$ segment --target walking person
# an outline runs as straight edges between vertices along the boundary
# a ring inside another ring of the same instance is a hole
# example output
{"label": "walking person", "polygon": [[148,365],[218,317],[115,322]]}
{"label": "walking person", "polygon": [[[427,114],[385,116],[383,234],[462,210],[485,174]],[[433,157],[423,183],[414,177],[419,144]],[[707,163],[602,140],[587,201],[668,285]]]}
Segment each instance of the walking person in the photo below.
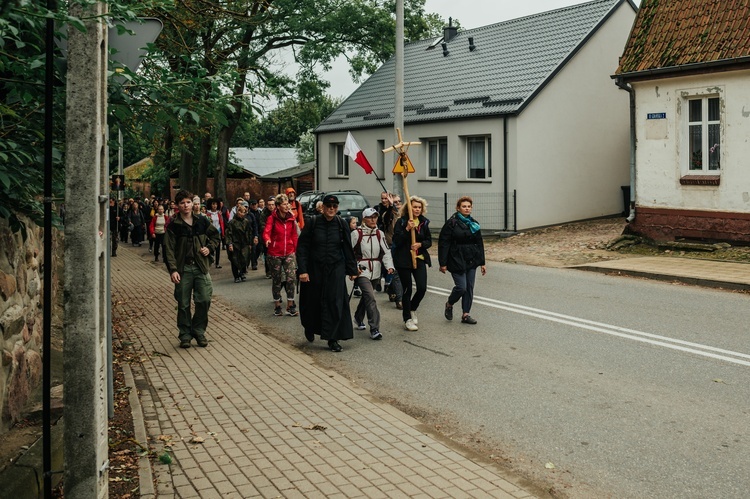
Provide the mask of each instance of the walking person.
{"label": "walking person", "polygon": [[[218,200],[210,197],[207,201],[207,208],[206,215],[214,226],[220,233],[221,240],[223,240],[225,236],[225,229],[224,218],[219,208]],[[216,269],[221,269],[220,261],[221,249],[221,244],[216,248],[214,257]]]}
{"label": "walking person", "polygon": [[[403,289],[402,307],[402,314],[405,329],[409,331],[418,331],[418,320],[416,312],[426,292],[427,280],[427,267],[432,265],[428,250],[432,245],[432,241],[429,226],[429,220],[425,217],[427,206],[425,199],[415,196],[411,196],[410,202],[414,219],[409,219],[409,212],[406,204],[401,208],[400,217],[395,224],[393,238],[393,261]],[[412,258],[412,251],[416,253],[416,268],[414,268]],[[416,288],[412,295],[412,277],[414,278]],[[412,244],[411,232],[414,232],[416,242]]]}
{"label": "walking person", "polygon": [[438,257],[441,273],[450,272],[454,282],[454,286],[445,305],[444,315],[447,320],[453,320],[453,305],[461,300],[462,315],[461,322],[465,324],[477,324],[476,320],[469,315],[473,301],[473,294],[477,267],[481,269],[482,276],[486,274],[484,246],[479,224],[471,215],[473,204],[472,197],[464,196],[458,199],[456,206],[456,211],[445,223],[440,232],[438,242]]}
{"label": "walking person", "polygon": [[299,267],[300,291],[300,308],[301,320],[307,340],[313,342],[315,334],[319,334],[323,340],[327,340],[329,349],[334,352],[340,352],[342,348],[339,341],[353,339],[353,329],[346,283],[347,274],[353,281],[358,275],[357,265],[352,246],[348,224],[337,214],[339,202],[335,195],[326,195],[323,200],[323,214],[312,217],[302,230],[297,250],[297,262]]}
{"label": "walking person", "polygon": [[132,245],[140,247],[144,238],[145,218],[141,209],[140,205],[137,201],[131,204],[131,210],[128,216],[128,221],[132,229],[130,233]]}
{"label": "walking person", "polygon": [[169,217],[165,214],[163,205],[159,204],[156,209],[156,213],[152,218],[149,227],[149,236],[151,241],[153,241],[153,246],[154,262],[158,261],[161,248],[162,258],[164,262],[164,240],[166,229],[170,221]]}
{"label": "walking person", "polygon": [[264,230],[263,239],[268,251],[267,255],[272,279],[272,295],[274,302],[274,315],[283,316],[281,305],[281,288],[285,290],[287,301],[286,313],[291,316],[299,315],[294,300],[297,267],[296,254],[298,239],[296,218],[290,213],[289,201],[286,195],[278,194],[275,200],[276,210],[267,218]]}
{"label": "walking person", "polygon": [[249,216],[247,216],[247,209],[243,206],[239,206],[232,220],[226,225],[226,240],[228,255],[230,261],[235,284],[246,280],[245,274],[250,256],[251,246],[258,242],[257,231]]}
{"label": "walking person", "polygon": [[121,207],[116,202],[115,198],[109,198],[109,226],[110,232],[111,254],[112,257],[117,256],[118,241],[119,235],[119,229],[120,221],[123,215]]}
{"label": "walking person", "polygon": [[[179,212],[168,225],[165,234],[165,263],[171,279],[175,286],[174,295],[177,302],[177,316],[178,336],[181,348],[190,348],[192,339],[196,339],[198,346],[207,347],[206,331],[212,294],[212,283],[209,271],[211,261],[210,257],[220,243],[219,232],[205,216],[194,215],[192,195],[184,190],[180,190],[175,197]],[[191,298],[196,308],[191,317]]]}
{"label": "walking person", "polygon": [[[265,208],[261,212],[259,219],[259,234],[263,234],[267,220],[275,210],[275,197],[271,197],[267,200]],[[260,245],[264,258],[265,279],[271,279],[271,271],[268,256],[268,249],[263,240]]]}
{"label": "walking person", "polygon": [[[254,230],[257,234],[260,223],[260,211],[258,207],[258,201],[252,198],[249,203],[250,204],[250,208],[247,213],[248,218],[254,226]],[[249,258],[250,258],[250,264],[253,271],[258,271],[258,259],[261,252],[261,245],[256,237],[255,243],[251,247]]]}
{"label": "walking person", "polygon": [[351,233],[351,241],[360,272],[359,276],[354,281],[361,291],[361,296],[353,318],[359,330],[364,330],[366,326],[364,320],[366,315],[370,329],[370,337],[374,340],[383,339],[380,330],[380,316],[375,297],[375,283],[379,283],[384,270],[386,274],[393,274],[394,270],[390,250],[386,242],[385,234],[377,227],[378,213],[374,208],[366,208],[362,214],[364,222]]}

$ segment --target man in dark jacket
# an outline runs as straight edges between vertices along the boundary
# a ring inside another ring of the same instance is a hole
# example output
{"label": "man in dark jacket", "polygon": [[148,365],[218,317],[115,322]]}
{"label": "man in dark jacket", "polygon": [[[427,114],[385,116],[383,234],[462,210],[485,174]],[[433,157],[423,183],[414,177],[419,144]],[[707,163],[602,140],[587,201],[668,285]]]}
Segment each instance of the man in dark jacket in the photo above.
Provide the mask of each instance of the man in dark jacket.
{"label": "man in dark jacket", "polygon": [[323,200],[323,214],[315,216],[305,226],[300,235],[297,248],[297,260],[300,284],[300,316],[307,340],[313,342],[315,334],[320,334],[321,338],[328,341],[329,350],[340,352],[342,348],[338,341],[353,338],[353,328],[346,284],[347,274],[353,280],[359,274],[351,242],[350,232],[346,223],[336,214],[338,209],[338,198],[333,195],[326,195]]}
{"label": "man in dark jacket", "polygon": [[[261,236],[264,231],[266,222],[268,218],[272,214],[275,209],[275,199],[272,195],[266,202],[266,206],[260,212],[258,228],[258,232]],[[261,251],[264,256],[265,274],[266,279],[270,279],[272,278],[270,265],[269,264],[267,254],[267,246],[260,240],[258,245]]]}
{"label": "man in dark jacket", "polygon": [[254,227],[252,228],[255,239],[256,238],[255,242],[251,241],[250,256],[250,262],[253,270],[258,270],[258,259],[261,252],[260,246],[261,246],[260,236],[261,234],[259,230],[261,213],[258,209],[258,201],[252,198],[249,202],[250,207],[247,216],[250,223]]}
{"label": "man in dark jacket", "polygon": [[[192,338],[196,339],[198,346],[205,348],[208,344],[205,334],[208,322],[208,315],[212,294],[212,283],[209,271],[211,260],[210,255],[214,254],[221,241],[219,232],[207,217],[193,215],[193,195],[182,189],[176,194],[175,199],[179,211],[167,227],[165,237],[165,262],[172,281],[175,285],[174,295],[178,305],[177,323],[180,348],[190,348]],[[191,298],[195,305],[195,313],[191,316]]]}

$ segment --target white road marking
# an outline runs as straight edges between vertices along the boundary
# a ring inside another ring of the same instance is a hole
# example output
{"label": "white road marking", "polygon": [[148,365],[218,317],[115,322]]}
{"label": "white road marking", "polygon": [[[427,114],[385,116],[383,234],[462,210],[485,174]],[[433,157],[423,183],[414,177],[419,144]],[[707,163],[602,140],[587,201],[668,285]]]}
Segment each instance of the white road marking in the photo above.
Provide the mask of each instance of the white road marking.
{"label": "white road marking", "polygon": [[[587,330],[620,337],[702,356],[721,360],[736,364],[750,367],[750,355],[686,341],[671,338],[654,334],[613,325],[598,322],[535,308],[478,296],[474,295],[474,303],[554,322],[560,323]],[[446,296],[450,295],[450,290],[433,286],[428,286],[428,291],[441,296]]]}

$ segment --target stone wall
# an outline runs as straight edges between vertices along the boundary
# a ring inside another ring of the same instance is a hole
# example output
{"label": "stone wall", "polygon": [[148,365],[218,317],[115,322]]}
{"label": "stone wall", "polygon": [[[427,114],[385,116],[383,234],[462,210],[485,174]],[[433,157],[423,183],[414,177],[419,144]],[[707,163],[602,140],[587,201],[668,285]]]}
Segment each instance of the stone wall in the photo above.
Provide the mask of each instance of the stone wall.
{"label": "stone wall", "polygon": [[43,241],[43,229],[27,219],[22,218],[27,225],[27,240],[23,241],[21,234],[11,232],[5,219],[0,218],[0,323],[2,362],[0,370],[0,434],[5,432],[24,415],[24,411],[31,402],[39,402],[30,399],[32,392],[41,386],[42,378],[43,293],[42,289]]}

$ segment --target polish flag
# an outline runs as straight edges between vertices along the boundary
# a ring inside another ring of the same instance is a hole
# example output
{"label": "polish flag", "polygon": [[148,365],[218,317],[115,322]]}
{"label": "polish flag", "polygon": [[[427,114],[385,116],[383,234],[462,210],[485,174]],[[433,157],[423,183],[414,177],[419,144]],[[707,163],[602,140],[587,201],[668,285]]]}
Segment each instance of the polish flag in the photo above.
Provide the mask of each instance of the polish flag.
{"label": "polish flag", "polygon": [[362,167],[367,174],[375,172],[350,132],[348,132],[347,138],[344,147],[344,154],[353,159],[356,163]]}

